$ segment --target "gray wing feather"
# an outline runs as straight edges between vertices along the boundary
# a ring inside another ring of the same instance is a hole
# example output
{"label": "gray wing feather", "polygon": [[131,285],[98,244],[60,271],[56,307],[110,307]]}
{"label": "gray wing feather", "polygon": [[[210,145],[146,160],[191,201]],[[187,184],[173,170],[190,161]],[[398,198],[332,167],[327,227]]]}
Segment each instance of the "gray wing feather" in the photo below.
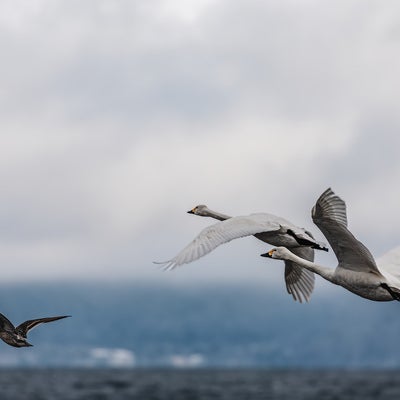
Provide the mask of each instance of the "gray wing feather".
{"label": "gray wing feather", "polygon": [[[312,214],[316,213],[317,211],[322,210],[324,218],[328,218],[333,221],[336,221],[337,223],[346,227],[348,226],[347,217],[346,204],[342,199],[333,192],[331,188],[329,188],[323,192],[317,201],[317,203],[312,210]],[[317,206],[319,210],[315,210]]]}
{"label": "gray wing feather", "polygon": [[387,272],[399,279],[400,279],[400,246],[398,246],[377,259],[376,262],[380,271]]}
{"label": "gray wing feather", "polygon": [[314,222],[325,236],[332,248],[339,262],[338,268],[342,268],[354,271],[372,272],[380,275],[374,259],[369,250],[359,241],[354,236],[347,228],[347,224],[346,209],[344,201],[337,196],[331,189],[327,189],[319,198],[312,210],[312,218]]}
{"label": "gray wing feather", "polygon": [[273,220],[269,214],[252,214],[248,216],[233,217],[205,228],[200,233],[194,240],[172,259],[164,262],[154,262],[157,264],[163,264],[164,270],[170,270],[176,267],[196,260],[209,253],[217,247],[222,244],[229,242],[234,239],[253,235],[260,232],[279,231],[281,228],[280,224]]}
{"label": "gray wing feather", "polygon": [[[285,279],[287,291],[297,301],[301,303],[304,301],[308,302],[310,298],[314,288],[315,276],[312,272],[291,261],[285,261]],[[314,261],[314,249],[307,247],[290,248],[293,253],[300,257],[309,261]]]}

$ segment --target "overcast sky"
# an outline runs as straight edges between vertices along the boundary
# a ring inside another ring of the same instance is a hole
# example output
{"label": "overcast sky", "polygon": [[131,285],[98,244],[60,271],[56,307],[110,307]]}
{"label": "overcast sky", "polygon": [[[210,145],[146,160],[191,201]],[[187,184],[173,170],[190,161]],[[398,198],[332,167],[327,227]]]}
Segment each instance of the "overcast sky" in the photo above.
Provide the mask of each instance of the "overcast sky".
{"label": "overcast sky", "polygon": [[[233,216],[263,211],[280,215],[312,230],[321,241],[324,237],[312,223],[309,212],[319,194],[329,186],[347,202],[350,228],[377,256],[400,243],[400,111],[400,4],[396,1],[310,1],[201,0],[91,1],[65,0],[1,1],[0,26],[0,138],[0,259],[3,280],[95,279],[169,281],[252,281],[282,279],[282,263],[258,257],[269,248],[251,237],[227,244],[201,260],[169,274],[159,272],[151,261],[171,258],[211,221],[185,213],[196,205],[204,203],[216,210]],[[318,260],[335,266],[335,257],[318,254]]]}

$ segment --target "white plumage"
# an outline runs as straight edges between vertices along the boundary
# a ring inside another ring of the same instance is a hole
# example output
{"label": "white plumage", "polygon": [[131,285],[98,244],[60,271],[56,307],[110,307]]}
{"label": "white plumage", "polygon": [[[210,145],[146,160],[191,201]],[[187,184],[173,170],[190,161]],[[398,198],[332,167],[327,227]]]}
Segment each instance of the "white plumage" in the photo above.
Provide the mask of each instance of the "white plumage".
{"label": "white plumage", "polygon": [[[182,250],[173,258],[167,261],[158,263],[163,265],[163,269],[170,270],[176,267],[196,260],[209,253],[217,247],[234,239],[254,235],[259,239],[273,245],[282,245],[290,247],[302,257],[313,260],[314,253],[311,247],[327,250],[324,246],[313,238],[311,234],[282,218],[271,214],[263,213],[252,214],[247,216],[230,217],[210,210],[205,205],[201,205],[188,212],[197,215],[213,217],[222,221],[204,229]],[[285,270],[285,279],[288,292],[298,301],[309,300],[314,286],[314,275],[308,271],[288,261]]]}
{"label": "white plumage", "polygon": [[327,189],[319,198],[312,210],[312,219],[322,232],[330,244],[339,262],[336,269],[330,269],[300,258],[282,246],[262,255],[272,258],[292,261],[312,272],[316,273],[331,282],[339,285],[360,296],[371,300],[382,301],[400,300],[400,247],[394,249],[385,255],[376,262],[367,247],[357,240],[347,228],[346,210],[344,201],[334,194],[331,189]]}

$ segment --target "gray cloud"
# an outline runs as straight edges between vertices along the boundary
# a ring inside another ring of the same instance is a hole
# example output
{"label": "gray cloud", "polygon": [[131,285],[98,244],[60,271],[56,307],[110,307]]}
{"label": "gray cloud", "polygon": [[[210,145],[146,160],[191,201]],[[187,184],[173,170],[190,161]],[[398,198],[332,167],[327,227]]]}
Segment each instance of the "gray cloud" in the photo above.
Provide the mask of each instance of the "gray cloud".
{"label": "gray cloud", "polygon": [[249,239],[231,245],[195,265],[185,267],[171,278],[159,278],[150,261],[171,257],[210,221],[187,217],[185,211],[200,202],[232,215],[263,211],[279,214],[320,234],[310,221],[310,209],[317,196],[329,185],[348,201],[351,226],[377,254],[397,244],[399,219],[396,215],[400,166],[397,158],[399,117],[398,73],[400,58],[397,49],[399,40],[398,3],[338,1],[333,9],[320,2],[192,1],[193,9],[172,1],[129,2],[87,1],[53,1],[51,5],[40,0],[25,8],[24,2],[6,2],[0,21],[2,57],[0,68],[0,115],[1,119],[0,182],[2,189],[0,215],[1,263],[10,266],[8,279],[65,276],[70,278],[107,277],[111,270],[115,278],[190,279],[194,273],[199,279],[253,279],[244,265],[255,265],[254,280],[276,275],[257,254],[266,247]]}

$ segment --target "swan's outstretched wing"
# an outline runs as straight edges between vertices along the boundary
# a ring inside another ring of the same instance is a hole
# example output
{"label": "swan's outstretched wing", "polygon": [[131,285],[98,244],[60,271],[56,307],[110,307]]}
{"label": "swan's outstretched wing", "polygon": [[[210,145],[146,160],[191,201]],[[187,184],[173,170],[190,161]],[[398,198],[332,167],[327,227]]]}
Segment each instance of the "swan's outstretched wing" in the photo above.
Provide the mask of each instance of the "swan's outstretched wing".
{"label": "swan's outstretched wing", "polygon": [[38,318],[40,319],[29,320],[22,323],[18,326],[16,328],[16,332],[22,336],[22,337],[26,338],[27,336],[28,331],[29,331],[40,324],[50,322],[69,317],[70,316],[55,316],[57,317]]}
{"label": "swan's outstretched wing", "polygon": [[201,231],[199,235],[194,240],[172,259],[164,262],[155,262],[158,264],[163,264],[164,269],[169,270],[181,265],[194,261],[209,253],[220,245],[241,237],[249,236],[261,232],[265,232],[280,231],[281,227],[279,223],[275,221],[276,217],[269,214],[250,214],[252,215],[234,217],[207,227]]}
{"label": "swan's outstretched wing", "polygon": [[347,227],[347,216],[346,205],[344,201],[331,190],[331,188],[329,188],[322,193],[312,211],[313,214],[318,212],[318,216],[334,221],[338,224]]}
{"label": "swan's outstretched wing", "polygon": [[[293,299],[302,303],[304,299],[308,303],[314,288],[315,276],[312,272],[291,261],[287,260],[285,263],[285,280],[288,293],[292,295]],[[290,249],[293,253],[300,257],[309,261],[314,261],[314,249],[307,247],[297,247]]]}
{"label": "swan's outstretched wing", "polygon": [[[300,302],[309,300],[313,291],[315,278],[313,273],[290,261],[285,261],[285,280],[288,293],[292,295],[295,300]],[[290,243],[293,239],[309,243],[315,247],[324,248],[322,244],[316,242],[311,233],[295,226],[285,219],[277,217],[276,222],[280,224],[283,229],[293,234],[281,235],[279,240],[283,241],[282,245]],[[210,210],[206,205],[199,205],[187,213],[203,216],[212,217],[221,220],[225,220],[232,217]],[[295,248],[291,247],[293,252],[299,256],[310,261],[314,261],[314,250],[310,247],[301,247]],[[271,232],[262,232],[255,235],[258,239],[267,243],[271,242]]]}
{"label": "swan's outstretched wing", "polygon": [[329,188],[320,196],[312,210],[312,219],[324,235],[330,244],[339,262],[338,268],[342,268],[354,271],[363,272],[369,272],[381,275],[370,252],[362,243],[357,240],[347,228],[347,222],[345,202],[341,199]]}
{"label": "swan's outstretched wing", "polygon": [[400,246],[398,246],[377,259],[376,262],[380,271],[384,272],[388,272],[392,275],[400,279]]}

